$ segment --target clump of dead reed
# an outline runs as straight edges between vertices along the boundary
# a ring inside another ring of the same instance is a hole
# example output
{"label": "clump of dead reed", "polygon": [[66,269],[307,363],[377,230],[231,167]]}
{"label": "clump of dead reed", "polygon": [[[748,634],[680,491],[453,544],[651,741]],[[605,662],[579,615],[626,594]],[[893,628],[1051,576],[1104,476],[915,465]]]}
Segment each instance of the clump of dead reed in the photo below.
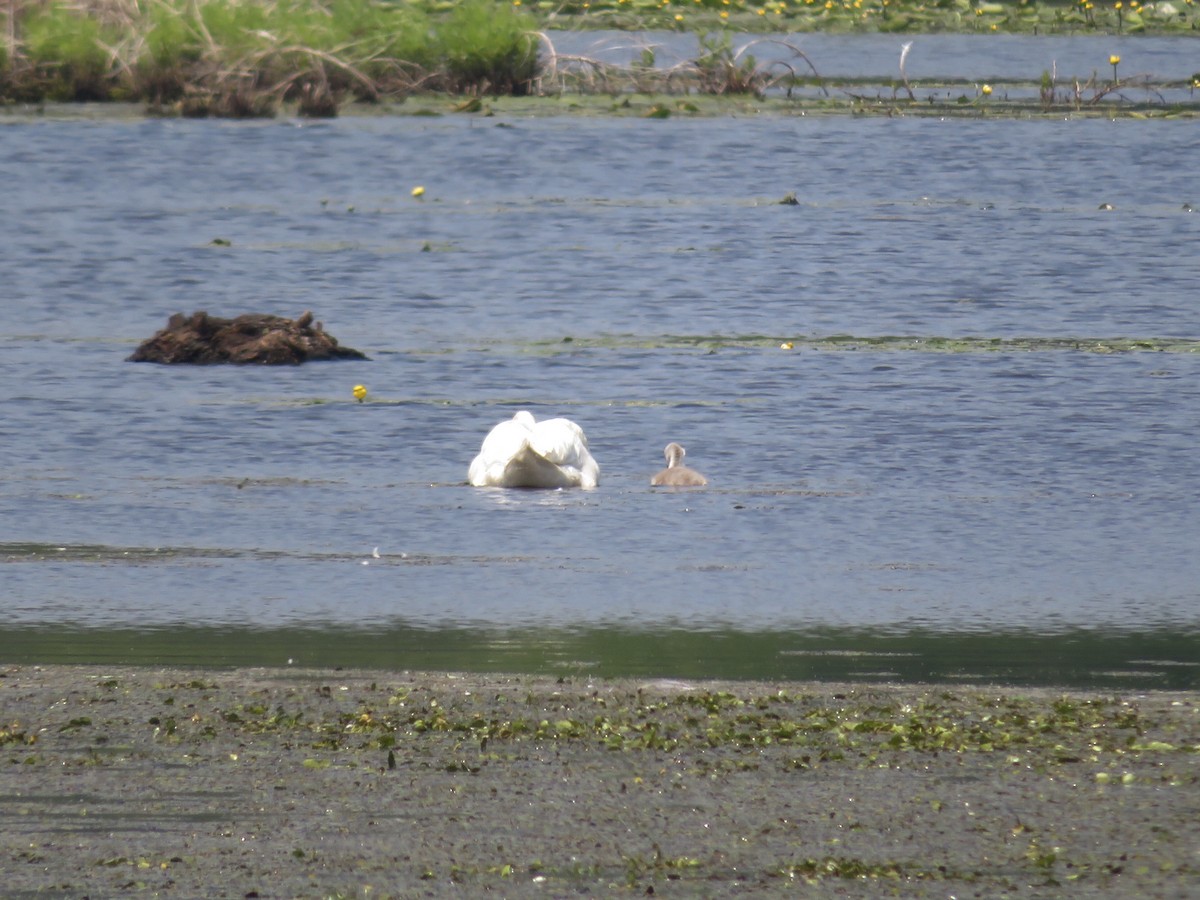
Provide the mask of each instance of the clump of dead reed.
{"label": "clump of dead reed", "polygon": [[[655,47],[648,44],[640,47],[640,53],[629,66],[610,65],[591,57],[557,54],[549,34],[539,34],[544,57],[539,85],[544,92],[553,92],[667,94],[746,95],[762,98],[772,88],[788,88],[797,83],[815,83],[826,94],[824,80],[805,53],[793,43],[780,38],[757,38],[735,49],[730,32],[699,33],[696,57],[660,66]],[[787,57],[764,62],[755,57],[753,50],[765,44],[777,45],[787,50]]]}

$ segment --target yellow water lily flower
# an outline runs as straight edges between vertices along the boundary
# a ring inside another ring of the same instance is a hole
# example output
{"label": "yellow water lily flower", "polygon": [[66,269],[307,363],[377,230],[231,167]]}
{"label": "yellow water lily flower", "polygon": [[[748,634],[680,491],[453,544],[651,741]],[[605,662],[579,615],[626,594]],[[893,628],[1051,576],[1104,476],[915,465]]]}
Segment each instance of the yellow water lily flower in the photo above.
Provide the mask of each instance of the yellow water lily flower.
{"label": "yellow water lily flower", "polygon": [[425,192],[424,186],[417,186],[412,189],[411,194],[414,198],[419,198],[423,196]]}
{"label": "yellow water lily flower", "polygon": [[367,388],[362,383],[354,386],[352,391],[353,395],[358,402],[363,402],[368,392]]}
{"label": "yellow water lily flower", "polygon": [[1121,59],[1120,55],[1110,55],[1109,60],[1110,65],[1116,66],[1120,63]]}

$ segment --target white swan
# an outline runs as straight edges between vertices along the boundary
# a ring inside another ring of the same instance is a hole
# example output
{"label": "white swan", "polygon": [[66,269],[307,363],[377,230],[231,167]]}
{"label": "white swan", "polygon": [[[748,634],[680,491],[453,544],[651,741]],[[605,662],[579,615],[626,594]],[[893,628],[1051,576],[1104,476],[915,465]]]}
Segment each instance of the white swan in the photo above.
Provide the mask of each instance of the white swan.
{"label": "white swan", "polygon": [[469,483],[474,486],[485,486],[533,488],[596,487],[599,479],[599,466],[589,452],[587,438],[580,426],[564,417],[537,422],[530,412],[521,410],[509,420],[497,424],[484,439],[480,452],[470,464],[468,475]]}
{"label": "white swan", "polygon": [[651,479],[651,486],[703,486],[708,484],[707,479],[698,472],[682,464],[686,452],[683,446],[671,441],[664,450],[664,454],[668,467],[660,471]]}

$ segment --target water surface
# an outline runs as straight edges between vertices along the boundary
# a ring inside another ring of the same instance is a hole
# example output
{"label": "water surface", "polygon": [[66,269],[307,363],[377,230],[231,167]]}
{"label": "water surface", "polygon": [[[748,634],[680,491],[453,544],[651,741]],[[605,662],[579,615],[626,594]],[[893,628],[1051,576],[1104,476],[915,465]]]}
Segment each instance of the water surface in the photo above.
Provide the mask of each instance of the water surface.
{"label": "water surface", "polygon": [[[1195,151],[1193,122],[852,119],[650,120],[347,117],[331,122],[13,121],[0,126],[0,237],[6,313],[0,343],[0,656],[3,660],[356,665],[782,678],[840,677],[1193,687],[1200,683],[1195,426],[1200,419],[1200,356],[1185,342],[1198,336],[1200,214],[1194,179],[1178,165]],[[335,336],[372,359],[292,368],[161,367],[124,361],[173,311],[315,313]],[[489,427],[521,408],[579,421],[602,468],[601,488],[587,493],[469,489],[465,469]],[[679,440],[712,487],[675,493],[648,487],[667,441]],[[1118,338],[1143,339],[1145,349],[1104,352]],[[355,383],[370,387],[368,403],[352,401]]]}

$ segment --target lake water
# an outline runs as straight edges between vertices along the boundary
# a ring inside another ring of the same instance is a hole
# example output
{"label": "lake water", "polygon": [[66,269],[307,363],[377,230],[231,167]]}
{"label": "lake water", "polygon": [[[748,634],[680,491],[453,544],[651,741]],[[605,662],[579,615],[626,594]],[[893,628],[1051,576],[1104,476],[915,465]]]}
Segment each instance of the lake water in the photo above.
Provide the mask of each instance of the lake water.
{"label": "lake water", "polygon": [[[939,679],[1104,686],[1200,686],[1200,556],[1197,552],[1200,378],[1200,221],[1193,121],[1046,121],[766,117],[731,120],[457,117],[347,117],[322,123],[16,118],[0,123],[0,272],[4,305],[0,364],[0,660],[283,665],[348,665],[700,677]],[[288,368],[164,367],[123,361],[172,314],[202,309],[221,315],[314,311],[332,334],[372,359]],[[520,408],[579,421],[603,470],[597,491],[534,492],[469,489],[465,470],[488,428]],[[681,441],[711,487],[673,493],[648,487],[668,440]],[[1144,339],[1155,349],[1103,351],[1095,340]]]}
{"label": "lake water", "polygon": [[[1198,67],[1195,37],[1182,36],[1106,35],[1040,36],[993,34],[844,34],[808,33],[785,35],[732,35],[731,49],[764,63],[776,60],[799,61],[798,50],[813,66],[798,65],[799,74],[817,73],[826,78],[889,79],[899,78],[899,56],[905,44],[911,44],[904,69],[910,79],[973,81],[1040,80],[1043,71],[1051,71],[1062,81],[1076,79],[1085,82],[1095,74],[1102,80],[1111,75],[1110,55],[1121,56],[1120,73],[1123,78],[1147,74],[1157,82],[1190,81]],[[656,66],[669,67],[697,58],[698,40],[692,32],[640,34],[616,31],[550,31],[547,38],[556,54],[582,56],[612,65],[627,65],[642,58],[645,49],[654,51]]]}

